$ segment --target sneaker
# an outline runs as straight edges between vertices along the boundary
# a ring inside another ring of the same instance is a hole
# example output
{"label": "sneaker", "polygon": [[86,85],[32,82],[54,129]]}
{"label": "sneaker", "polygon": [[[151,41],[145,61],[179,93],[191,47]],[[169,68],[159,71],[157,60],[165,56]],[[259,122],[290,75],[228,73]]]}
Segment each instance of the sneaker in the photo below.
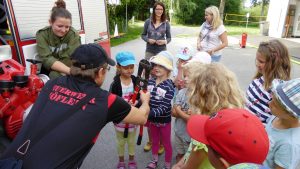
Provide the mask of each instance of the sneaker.
{"label": "sneaker", "polygon": [[119,162],[117,166],[117,169],[126,169],[126,167],[125,162]]}
{"label": "sneaker", "polygon": [[128,169],[137,169],[137,165],[135,161],[136,160],[131,160],[133,161],[129,161],[128,164]]}
{"label": "sneaker", "polygon": [[156,169],[157,167],[157,163],[159,162],[152,160],[147,164],[146,169]]}
{"label": "sneaker", "polygon": [[148,152],[149,151],[150,151],[152,147],[152,143],[151,142],[147,142],[147,143],[144,147],[144,151]]}
{"label": "sneaker", "polygon": [[164,146],[162,145],[160,145],[158,153],[160,155],[164,153]]}

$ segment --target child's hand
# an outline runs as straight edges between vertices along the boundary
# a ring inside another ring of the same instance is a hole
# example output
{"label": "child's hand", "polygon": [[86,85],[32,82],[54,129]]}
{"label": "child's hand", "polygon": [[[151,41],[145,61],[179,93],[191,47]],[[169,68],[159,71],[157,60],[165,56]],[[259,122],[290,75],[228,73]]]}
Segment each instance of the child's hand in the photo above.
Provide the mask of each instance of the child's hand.
{"label": "child's hand", "polygon": [[176,108],[174,106],[171,111],[172,116],[174,117],[178,117],[178,115],[176,111]]}
{"label": "child's hand", "polygon": [[136,100],[134,104],[131,99],[129,102],[130,105],[135,107],[137,105],[138,101]]}

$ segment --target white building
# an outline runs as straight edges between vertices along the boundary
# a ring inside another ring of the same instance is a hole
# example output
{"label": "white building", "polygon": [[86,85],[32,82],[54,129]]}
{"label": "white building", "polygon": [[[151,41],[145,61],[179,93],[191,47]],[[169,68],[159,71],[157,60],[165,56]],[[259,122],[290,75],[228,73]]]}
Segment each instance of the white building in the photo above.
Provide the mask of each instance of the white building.
{"label": "white building", "polygon": [[300,37],[300,0],[270,0],[268,13],[267,18],[268,23],[269,21],[269,36],[278,38],[287,37]]}

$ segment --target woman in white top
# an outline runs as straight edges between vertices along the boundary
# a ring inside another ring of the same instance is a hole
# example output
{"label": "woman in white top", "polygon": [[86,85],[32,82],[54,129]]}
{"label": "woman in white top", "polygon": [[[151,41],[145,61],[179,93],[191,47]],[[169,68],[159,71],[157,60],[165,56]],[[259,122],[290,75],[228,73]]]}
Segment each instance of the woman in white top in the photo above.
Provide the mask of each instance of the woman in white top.
{"label": "woman in white top", "polygon": [[227,33],[225,28],[220,17],[219,11],[217,7],[215,6],[211,6],[205,9],[205,19],[206,21],[201,25],[200,32],[197,42],[197,49],[200,51],[204,51],[210,54],[211,56],[212,62],[218,62],[221,58],[222,53],[221,50],[228,45]]}

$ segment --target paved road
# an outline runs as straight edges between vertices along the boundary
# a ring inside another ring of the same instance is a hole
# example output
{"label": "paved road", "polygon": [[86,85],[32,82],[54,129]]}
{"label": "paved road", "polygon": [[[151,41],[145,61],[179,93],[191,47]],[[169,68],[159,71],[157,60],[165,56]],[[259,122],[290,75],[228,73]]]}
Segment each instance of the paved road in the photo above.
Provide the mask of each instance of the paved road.
{"label": "paved road", "polygon": [[[223,57],[221,61],[234,72],[235,72],[238,78],[241,88],[245,90],[247,86],[250,82],[255,72],[255,67],[254,63],[256,48],[252,47],[248,47],[244,49],[240,49],[238,43],[239,42],[238,37],[229,37],[229,47],[225,48],[223,53]],[[82,165],[81,169],[115,169],[118,161],[117,153],[115,145],[116,143],[114,130],[112,124],[108,124],[101,132],[100,138]],[[195,46],[196,44],[196,36],[198,32],[197,28],[173,27],[172,30],[172,42],[168,46],[169,51],[176,54],[176,47],[183,43],[189,43]],[[118,46],[112,48],[112,56],[115,56],[116,53],[123,50],[127,50],[133,52],[138,59],[138,60],[144,57],[145,45],[144,41],[137,39]],[[143,146],[136,146],[136,159],[138,163],[138,168],[145,168],[145,166],[152,156],[150,152],[147,153],[143,152]],[[113,68],[108,75],[105,82],[103,86],[107,90],[109,85],[110,84],[115,73],[115,69]],[[252,37],[250,36],[248,41],[257,46],[260,40],[265,40],[269,38],[265,37]],[[300,77],[300,65],[293,64],[292,77]],[[295,47],[295,51],[300,50],[299,48],[299,44],[295,43],[291,43],[283,40],[285,43],[289,43],[289,45]],[[144,135],[142,145],[144,145],[147,139],[147,135]],[[160,159],[162,168],[163,155],[161,156]],[[174,163],[174,157],[173,160]]]}

